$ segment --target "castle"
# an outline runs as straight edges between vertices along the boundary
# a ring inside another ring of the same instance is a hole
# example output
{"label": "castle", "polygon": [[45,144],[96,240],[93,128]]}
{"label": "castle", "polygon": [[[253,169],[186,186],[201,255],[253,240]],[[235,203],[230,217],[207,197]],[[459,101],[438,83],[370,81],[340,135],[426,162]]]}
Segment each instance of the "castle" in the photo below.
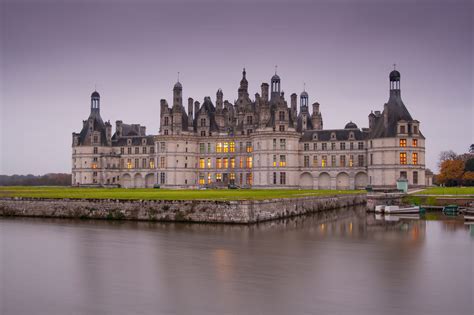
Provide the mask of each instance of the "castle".
{"label": "castle", "polygon": [[73,133],[72,154],[72,186],[118,186],[132,188],[160,186],[166,188],[226,187],[230,184],[245,188],[361,189],[369,185],[376,187],[395,187],[397,179],[405,178],[411,186],[425,186],[425,139],[420,130],[420,123],[412,117],[401,99],[400,72],[394,69],[389,75],[389,98],[382,111],[371,112],[368,116],[368,128],[360,128],[353,122],[347,123],[343,129],[324,129],[320,105],[314,102],[310,108],[308,92],[304,91],[300,94],[298,110],[296,93],[291,94],[289,107],[281,88],[281,79],[276,73],[271,78],[271,84],[261,83],[261,93],[256,93],[254,99],[250,98],[245,68],[238,89],[238,97],[234,104],[224,99],[222,90],[218,89],[214,105],[210,97],[205,97],[202,104],[189,97],[186,112],[183,102],[183,86],[179,81],[174,85],[172,107],[163,98],[160,103],[160,129],[158,135],[147,135],[145,127],[138,124],[126,124],[118,120],[113,135],[111,123],[102,121],[100,113],[100,94],[95,90],[91,96],[91,111],[88,119],[83,121],[83,127],[80,133]]}

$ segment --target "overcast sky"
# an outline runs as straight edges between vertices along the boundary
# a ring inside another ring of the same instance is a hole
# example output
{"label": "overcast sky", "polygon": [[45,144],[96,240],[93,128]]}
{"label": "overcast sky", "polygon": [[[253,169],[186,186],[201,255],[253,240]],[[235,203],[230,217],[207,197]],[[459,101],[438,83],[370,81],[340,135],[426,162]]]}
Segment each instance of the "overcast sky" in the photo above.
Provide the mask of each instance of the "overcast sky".
{"label": "overcast sky", "polygon": [[250,95],[259,92],[261,83],[269,81],[277,64],[287,100],[292,92],[301,93],[305,81],[311,104],[317,100],[321,105],[325,129],[342,128],[350,119],[360,127],[367,127],[370,110],[382,110],[389,93],[388,75],[395,62],[401,74],[402,98],[413,117],[421,122],[420,129],[426,137],[427,167],[435,169],[439,151],[451,149],[462,154],[474,142],[473,115],[473,1],[305,1],[100,1],[49,1],[3,0],[1,5],[0,76],[0,174],[41,174],[51,172],[71,172],[71,132],[79,132],[90,111],[90,95],[96,85],[101,95],[101,113],[104,120],[146,124],[148,134],[157,134],[159,126],[159,102],[163,97],[172,103],[172,89],[179,71],[185,100],[189,97],[202,101],[208,94],[214,101],[217,88],[223,89],[224,99],[235,101],[242,70],[246,67]]}

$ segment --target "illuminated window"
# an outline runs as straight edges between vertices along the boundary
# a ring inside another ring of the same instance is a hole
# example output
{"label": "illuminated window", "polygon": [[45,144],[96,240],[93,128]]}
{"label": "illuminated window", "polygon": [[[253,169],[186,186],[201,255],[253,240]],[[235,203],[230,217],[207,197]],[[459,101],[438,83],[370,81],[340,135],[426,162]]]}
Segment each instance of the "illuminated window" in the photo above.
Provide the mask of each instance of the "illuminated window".
{"label": "illuminated window", "polygon": [[223,161],[223,167],[227,169],[229,166],[228,160],[229,162],[228,158],[224,158]]}
{"label": "illuminated window", "polygon": [[230,173],[229,176],[230,180],[234,181],[235,179],[235,173]]}
{"label": "illuminated window", "polygon": [[205,183],[205,181],[204,174],[200,174],[199,177],[199,183],[200,185],[204,185]]}
{"label": "illuminated window", "polygon": [[216,158],[216,168],[222,168],[221,159],[222,158]]}
{"label": "illuminated window", "polygon": [[345,167],[346,165],[346,157],[345,155],[341,155],[340,158],[340,167]]}
{"label": "illuminated window", "polygon": [[400,152],[400,164],[407,164],[407,153],[405,152]]}
{"label": "illuminated window", "polygon": [[413,147],[417,147],[418,145],[418,139],[413,139],[412,141],[412,145]]}
{"label": "illuminated window", "polygon": [[217,153],[221,153],[222,151],[222,143],[217,143],[216,146],[216,151]]}
{"label": "illuminated window", "polygon": [[200,158],[199,161],[199,168],[204,169],[205,167],[205,160],[204,158]]}
{"label": "illuminated window", "polygon": [[412,153],[412,163],[415,165],[419,164],[418,163],[418,153]]}
{"label": "illuminated window", "polygon": [[309,156],[304,156],[304,167],[309,167]]}
{"label": "illuminated window", "polygon": [[222,174],[220,173],[216,173],[216,182],[221,182],[222,180]]}
{"label": "illuminated window", "polygon": [[318,158],[315,154],[315,156],[313,156],[313,167],[317,167],[318,165]]}
{"label": "illuminated window", "polygon": [[252,163],[252,157],[247,157],[246,160],[246,168],[251,169],[253,164]]}
{"label": "illuminated window", "polygon": [[243,157],[240,157],[239,160],[239,167],[242,168],[243,168]]}
{"label": "illuminated window", "polygon": [[247,142],[246,145],[246,151],[247,153],[251,153],[253,151],[252,144],[251,142]]}
{"label": "illuminated window", "polygon": [[235,167],[235,158],[231,158],[230,161],[231,168],[234,169]]}
{"label": "illuminated window", "polygon": [[280,155],[280,161],[279,166],[281,167],[285,167],[286,165],[286,156],[284,155]]}
{"label": "illuminated window", "polygon": [[97,168],[97,163],[92,163],[92,168],[95,169]]}
{"label": "illuminated window", "polygon": [[247,173],[246,176],[246,180],[247,184],[251,186],[253,183],[253,178],[252,173]]}
{"label": "illuminated window", "polygon": [[326,167],[327,163],[327,157],[328,156],[324,155],[322,157],[321,163],[321,167],[324,167],[322,168]]}
{"label": "illuminated window", "polygon": [[234,143],[233,141],[229,143],[229,150],[230,148],[229,152],[235,152],[235,141]]}
{"label": "illuminated window", "polygon": [[355,156],[351,155],[349,157],[349,167],[353,167],[353,163],[354,157]]}
{"label": "illuminated window", "polygon": [[227,153],[228,151],[229,153],[229,149],[228,142],[224,142],[223,145],[223,152]]}
{"label": "illuminated window", "polygon": [[154,167],[155,169],[155,164],[154,159],[150,159],[149,164],[149,168],[153,169]]}
{"label": "illuminated window", "polygon": [[406,147],[407,145],[407,140],[405,139],[400,139],[399,142],[399,146],[402,147]]}
{"label": "illuminated window", "polygon": [[273,155],[273,166],[276,167],[277,165],[277,160],[276,155]]}
{"label": "illuminated window", "polygon": [[210,184],[212,180],[211,173],[208,173],[207,177],[207,181],[209,185]]}
{"label": "illuminated window", "polygon": [[207,168],[211,168],[211,158],[208,158],[207,161]]}

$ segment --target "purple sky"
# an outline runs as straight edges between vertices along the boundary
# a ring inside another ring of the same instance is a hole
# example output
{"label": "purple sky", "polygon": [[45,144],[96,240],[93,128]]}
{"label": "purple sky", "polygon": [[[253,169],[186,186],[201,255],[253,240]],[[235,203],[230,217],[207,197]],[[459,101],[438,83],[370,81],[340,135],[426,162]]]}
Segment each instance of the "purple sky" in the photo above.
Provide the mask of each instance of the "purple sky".
{"label": "purple sky", "polygon": [[209,94],[214,101],[217,88],[223,88],[224,99],[235,100],[243,66],[247,68],[250,95],[259,92],[260,83],[269,81],[277,64],[286,98],[293,92],[300,94],[304,81],[312,103],[318,101],[321,105],[325,129],[342,128],[350,119],[362,127],[368,126],[367,115],[373,110],[381,110],[388,99],[388,75],[394,62],[401,73],[402,98],[413,117],[421,122],[421,130],[427,138],[427,166],[435,170],[439,151],[450,149],[462,154],[474,142],[473,113],[473,7],[472,1],[363,1],[191,1],[47,1],[3,0],[0,6],[0,76],[0,174],[41,174],[49,172],[71,172],[71,133],[80,131],[83,119],[89,116],[90,95],[96,84],[101,96],[101,112],[104,120],[146,124],[148,133],[157,134],[159,126],[159,100],[164,97],[171,103],[172,89],[179,70],[185,99],[192,97],[200,101]]}

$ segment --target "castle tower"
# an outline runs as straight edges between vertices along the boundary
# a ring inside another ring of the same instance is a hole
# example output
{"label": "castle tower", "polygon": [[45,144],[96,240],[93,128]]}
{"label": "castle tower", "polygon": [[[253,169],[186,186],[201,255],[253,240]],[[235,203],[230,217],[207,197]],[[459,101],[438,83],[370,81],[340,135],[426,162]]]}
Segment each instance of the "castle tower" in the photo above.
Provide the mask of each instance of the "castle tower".
{"label": "castle tower", "polygon": [[303,112],[309,112],[308,104],[308,100],[309,98],[308,93],[304,90],[300,95],[300,111]]}
{"label": "castle tower", "polygon": [[320,105],[318,102],[312,104],[313,110],[313,112],[311,116],[311,119],[314,131],[315,130],[322,130],[323,128],[323,122],[322,115],[319,109]]}
{"label": "castle tower", "polygon": [[182,86],[180,82],[179,83],[179,79],[174,86],[173,91],[173,108],[179,107],[180,109],[182,106]]}
{"label": "castle tower", "polygon": [[279,95],[280,97],[281,86],[281,82],[280,78],[277,74],[276,70],[275,69],[275,74],[272,76],[271,81],[271,99],[273,100],[278,99]]}
{"label": "castle tower", "polygon": [[240,80],[240,86],[238,90],[238,97],[241,98],[247,97],[249,96],[248,91],[248,82],[246,78],[246,71],[244,67],[243,69],[241,82]]}

